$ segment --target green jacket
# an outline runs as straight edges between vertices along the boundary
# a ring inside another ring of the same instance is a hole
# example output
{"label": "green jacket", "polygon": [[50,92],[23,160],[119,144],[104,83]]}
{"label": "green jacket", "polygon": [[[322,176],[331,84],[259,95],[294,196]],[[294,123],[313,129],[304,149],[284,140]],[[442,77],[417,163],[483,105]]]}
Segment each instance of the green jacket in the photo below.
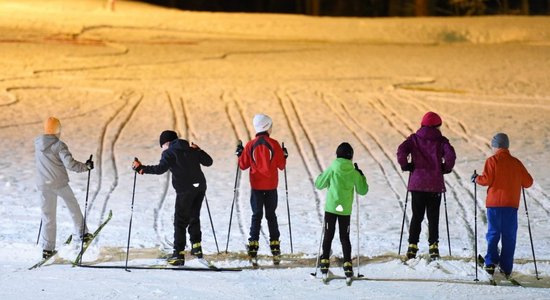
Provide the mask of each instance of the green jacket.
{"label": "green jacket", "polygon": [[339,215],[351,215],[352,209],[354,188],[359,195],[366,195],[368,191],[368,185],[365,177],[363,176],[355,169],[352,161],[344,158],[337,158],[332,163],[315,181],[315,185],[317,189],[323,189],[328,187],[327,198],[324,211]]}

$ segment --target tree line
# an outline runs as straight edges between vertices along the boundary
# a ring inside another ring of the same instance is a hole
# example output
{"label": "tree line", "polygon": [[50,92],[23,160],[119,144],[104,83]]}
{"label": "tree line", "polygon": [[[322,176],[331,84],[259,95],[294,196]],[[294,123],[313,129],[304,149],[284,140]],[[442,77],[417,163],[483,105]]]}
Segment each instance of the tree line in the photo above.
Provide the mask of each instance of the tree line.
{"label": "tree line", "polygon": [[550,15],[550,0],[145,0],[144,2],[175,8],[188,10],[209,11],[243,12],[280,13],[301,14],[323,16],[354,16],[377,17],[400,16],[454,16],[495,15],[501,14],[510,15]]}

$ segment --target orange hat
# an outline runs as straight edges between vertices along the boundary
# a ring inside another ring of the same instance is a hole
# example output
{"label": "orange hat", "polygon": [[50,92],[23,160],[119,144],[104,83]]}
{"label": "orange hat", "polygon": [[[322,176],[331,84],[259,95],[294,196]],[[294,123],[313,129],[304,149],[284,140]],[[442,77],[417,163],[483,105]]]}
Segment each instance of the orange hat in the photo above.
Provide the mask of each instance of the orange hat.
{"label": "orange hat", "polygon": [[53,117],[50,117],[45,121],[44,126],[44,130],[45,134],[51,134],[55,135],[60,133],[61,129],[61,125],[59,120],[57,118]]}

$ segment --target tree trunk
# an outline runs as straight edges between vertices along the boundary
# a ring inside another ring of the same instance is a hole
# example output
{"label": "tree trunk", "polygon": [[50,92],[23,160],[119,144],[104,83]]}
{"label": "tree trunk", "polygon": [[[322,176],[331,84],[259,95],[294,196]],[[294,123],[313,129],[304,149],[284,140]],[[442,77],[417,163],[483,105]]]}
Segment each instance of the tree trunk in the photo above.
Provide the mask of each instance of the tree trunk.
{"label": "tree trunk", "polygon": [[388,15],[391,16],[398,16],[402,13],[400,13],[401,1],[399,0],[389,0],[388,9]]}
{"label": "tree trunk", "polygon": [[529,10],[530,12],[529,5],[529,0],[522,0],[521,5],[521,13],[524,15],[529,15]]}
{"label": "tree trunk", "polygon": [[429,6],[428,0],[415,0],[415,15],[418,16],[428,16],[429,14],[428,6]]}

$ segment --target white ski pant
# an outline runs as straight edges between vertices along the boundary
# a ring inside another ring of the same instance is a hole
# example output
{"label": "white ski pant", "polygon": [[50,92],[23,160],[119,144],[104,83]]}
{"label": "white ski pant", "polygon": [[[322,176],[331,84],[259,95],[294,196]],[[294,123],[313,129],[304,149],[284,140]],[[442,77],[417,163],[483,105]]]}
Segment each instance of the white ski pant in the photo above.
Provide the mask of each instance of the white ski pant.
{"label": "white ski pant", "polygon": [[[70,186],[68,185],[60,188],[53,188],[43,187],[41,191],[42,228],[41,231],[40,236],[42,243],[42,248],[45,250],[54,250],[56,245],[56,219],[57,197],[61,197],[64,201],[68,209],[74,225],[74,235],[79,239],[82,234],[82,230],[85,225],[83,222],[83,217],[78,203]],[[89,229],[85,228],[85,233],[87,233]]]}

